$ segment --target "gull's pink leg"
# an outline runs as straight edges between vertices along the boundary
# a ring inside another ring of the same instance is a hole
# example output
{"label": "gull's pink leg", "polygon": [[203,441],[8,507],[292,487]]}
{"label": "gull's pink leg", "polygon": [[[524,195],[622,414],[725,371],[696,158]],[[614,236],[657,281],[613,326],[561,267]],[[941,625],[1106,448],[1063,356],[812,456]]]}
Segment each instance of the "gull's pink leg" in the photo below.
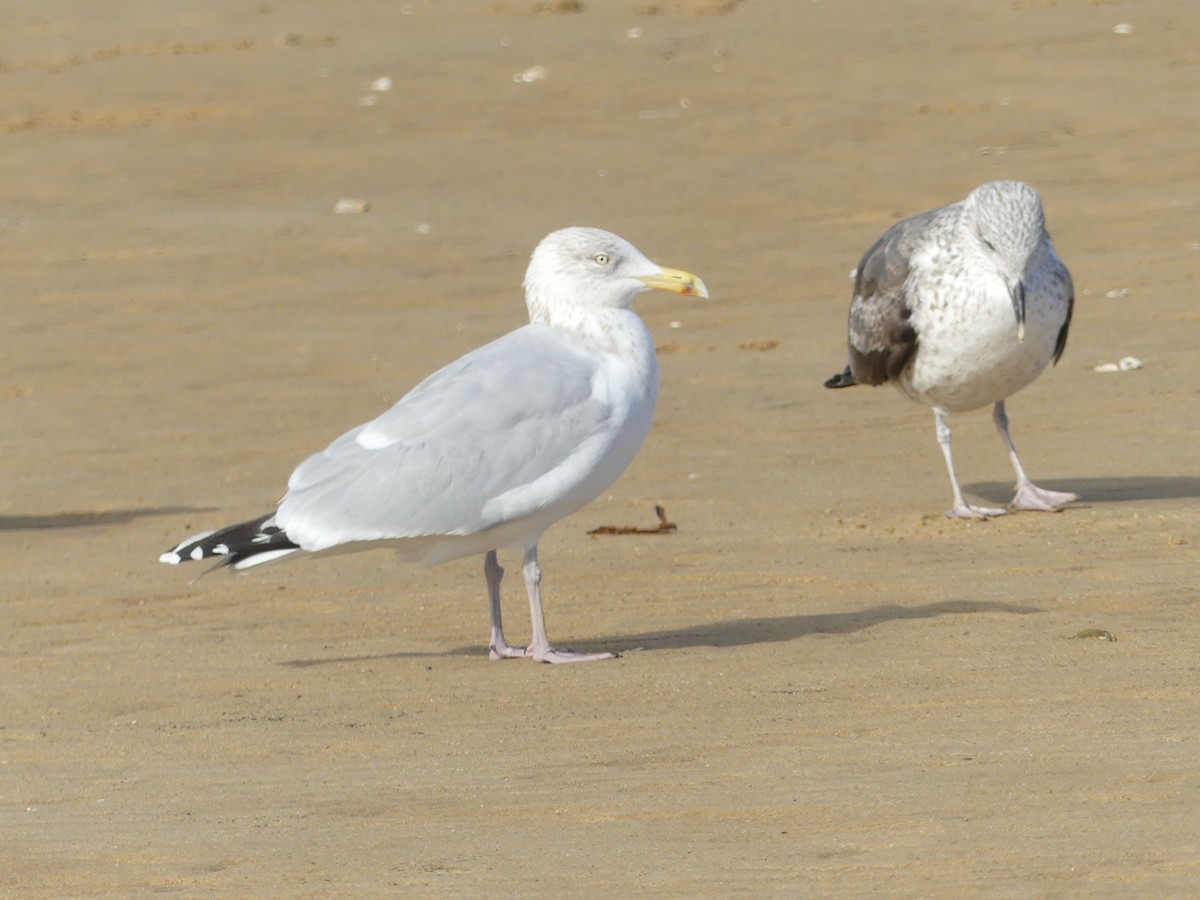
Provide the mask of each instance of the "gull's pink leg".
{"label": "gull's pink leg", "polygon": [[1006,509],[971,506],[965,501],[960,489],[951,454],[951,431],[947,424],[945,411],[939,408],[934,409],[937,438],[943,454],[951,482],[954,496],[954,506],[944,514],[949,518],[982,519],[1006,514]]}
{"label": "gull's pink leg", "polygon": [[491,550],[485,555],[484,571],[488,589],[491,611],[491,636],[489,646],[489,659],[498,660],[506,658],[522,657],[526,654],[523,648],[513,648],[508,645],[503,634],[500,599],[500,584],[505,570],[499,565],[496,550]]}
{"label": "gull's pink leg", "polygon": [[1029,480],[1021,464],[1009,431],[1009,426],[1004,401],[998,401],[994,407],[993,417],[996,426],[1009,451],[1010,457],[1017,479],[1016,492],[1010,507],[1017,510],[1060,511],[1063,505],[1079,499],[1078,494],[1052,491],[1038,487]]}
{"label": "gull's pink leg", "polygon": [[550,645],[547,636],[540,593],[541,570],[537,558],[537,547],[536,542],[525,551],[523,572],[530,602],[533,641],[524,654],[539,662],[554,663],[564,663],[594,661],[614,658],[616,654],[608,653],[580,654],[570,650],[557,650]]}

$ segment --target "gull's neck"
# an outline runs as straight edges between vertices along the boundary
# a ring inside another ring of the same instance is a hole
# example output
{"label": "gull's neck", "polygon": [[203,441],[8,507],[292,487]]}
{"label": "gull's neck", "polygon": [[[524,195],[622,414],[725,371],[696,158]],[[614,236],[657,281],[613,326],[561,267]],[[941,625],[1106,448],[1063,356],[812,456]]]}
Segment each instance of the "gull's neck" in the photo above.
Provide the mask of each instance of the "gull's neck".
{"label": "gull's neck", "polygon": [[529,304],[531,322],[549,327],[579,340],[597,351],[627,355],[631,352],[653,352],[653,342],[648,330],[638,315],[630,309],[604,306],[588,306],[560,303],[537,303],[531,296]]}

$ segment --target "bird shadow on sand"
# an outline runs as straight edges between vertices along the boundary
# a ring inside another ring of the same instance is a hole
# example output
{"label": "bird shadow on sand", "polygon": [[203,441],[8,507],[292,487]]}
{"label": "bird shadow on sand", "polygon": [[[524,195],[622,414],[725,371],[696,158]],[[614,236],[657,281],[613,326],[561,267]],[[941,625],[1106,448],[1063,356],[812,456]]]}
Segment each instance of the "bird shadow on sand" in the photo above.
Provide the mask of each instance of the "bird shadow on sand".
{"label": "bird shadow on sand", "polygon": [[816,635],[840,635],[853,633],[896,621],[933,618],[948,615],[987,613],[1001,613],[1024,615],[1042,612],[1040,608],[1032,606],[980,601],[944,601],[914,606],[887,604],[852,612],[748,618],[708,623],[685,629],[657,631],[616,637],[605,640],[603,649],[620,652],[642,649],[678,649],[698,647],[725,647],[784,642]]}
{"label": "bird shadow on sand", "polygon": [[[1081,498],[1075,505],[1083,505],[1141,500],[1200,498],[1200,476],[1132,476],[1119,478],[1091,478],[1038,481],[1039,486],[1050,490],[1076,492]],[[991,503],[1002,504],[1012,499],[1014,483],[1010,482],[978,482],[963,486],[963,490],[973,494]]]}
{"label": "bird shadow on sand", "polygon": [[59,529],[103,525],[125,524],[138,518],[208,512],[214,508],[172,507],[148,507],[150,508],[109,510],[100,512],[64,512],[40,515],[0,515],[0,532],[9,531]]}
{"label": "bird shadow on sand", "polygon": [[[981,613],[1000,613],[1023,615],[1041,612],[1041,608],[1024,605],[976,601],[945,601],[915,606],[881,605],[855,612],[748,618],[708,623],[686,628],[648,632],[611,637],[594,646],[573,645],[572,649],[590,652],[599,651],[624,652],[707,647],[726,647],[785,642],[809,636],[849,634],[895,621]],[[356,663],[393,659],[475,656],[487,654],[486,648],[476,645],[437,652],[399,652],[373,655],[281,661],[279,665],[296,668],[342,663]]]}

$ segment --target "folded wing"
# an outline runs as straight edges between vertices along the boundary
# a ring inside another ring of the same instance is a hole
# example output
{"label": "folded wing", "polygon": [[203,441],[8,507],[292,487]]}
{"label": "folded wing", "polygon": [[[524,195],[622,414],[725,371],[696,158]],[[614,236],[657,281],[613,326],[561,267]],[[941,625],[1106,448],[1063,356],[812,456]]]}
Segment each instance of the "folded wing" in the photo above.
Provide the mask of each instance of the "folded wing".
{"label": "folded wing", "polygon": [[912,253],[932,219],[943,211],[939,209],[908,218],[892,226],[865,253],[857,269],[849,320],[850,370],[856,383],[878,385],[897,377],[917,350],[917,335],[910,323],[912,308],[906,290]]}
{"label": "folded wing", "polygon": [[605,426],[621,411],[597,382],[603,380],[602,363],[557,332],[540,325],[528,325],[478,349],[430,376],[380,417],[345,434],[295,469],[275,520],[304,550],[322,550],[348,542],[476,533],[535,510],[551,496],[530,487],[548,479],[555,481],[554,499],[593,469],[621,430]]}

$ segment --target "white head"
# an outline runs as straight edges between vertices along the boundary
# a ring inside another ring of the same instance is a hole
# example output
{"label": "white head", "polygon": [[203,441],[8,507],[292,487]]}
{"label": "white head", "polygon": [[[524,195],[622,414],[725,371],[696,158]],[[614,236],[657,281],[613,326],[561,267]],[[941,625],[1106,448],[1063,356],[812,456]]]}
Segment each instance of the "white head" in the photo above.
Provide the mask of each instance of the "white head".
{"label": "white head", "polygon": [[965,221],[970,239],[974,240],[979,254],[991,262],[1010,291],[1018,326],[1018,338],[1023,339],[1025,314],[1025,273],[1030,260],[1046,235],[1044,212],[1038,191],[1029,185],[1016,181],[996,181],[983,184],[972,191],[964,201]]}
{"label": "white head", "polygon": [[558,312],[569,309],[608,308],[628,309],[638,293],[651,289],[659,289],[687,295],[708,296],[705,284],[694,275],[679,270],[665,269],[652,262],[628,242],[614,234],[594,228],[572,227],[553,232],[541,241],[533,253],[523,282],[531,321],[552,324]]}

